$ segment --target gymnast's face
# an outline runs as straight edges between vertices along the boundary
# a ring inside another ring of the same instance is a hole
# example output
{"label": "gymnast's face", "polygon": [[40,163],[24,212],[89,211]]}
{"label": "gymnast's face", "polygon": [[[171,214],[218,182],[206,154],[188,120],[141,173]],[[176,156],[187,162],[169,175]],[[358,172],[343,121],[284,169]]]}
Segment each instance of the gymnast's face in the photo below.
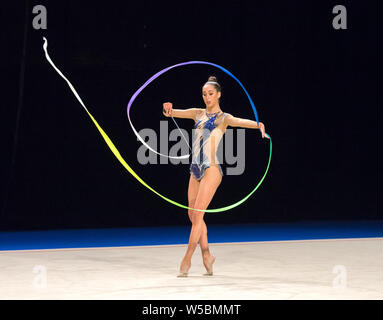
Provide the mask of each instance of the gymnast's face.
{"label": "gymnast's face", "polygon": [[212,107],[218,104],[219,103],[219,99],[221,96],[221,92],[218,92],[214,85],[210,84],[207,84],[203,86],[202,90],[202,94],[204,102],[207,107]]}

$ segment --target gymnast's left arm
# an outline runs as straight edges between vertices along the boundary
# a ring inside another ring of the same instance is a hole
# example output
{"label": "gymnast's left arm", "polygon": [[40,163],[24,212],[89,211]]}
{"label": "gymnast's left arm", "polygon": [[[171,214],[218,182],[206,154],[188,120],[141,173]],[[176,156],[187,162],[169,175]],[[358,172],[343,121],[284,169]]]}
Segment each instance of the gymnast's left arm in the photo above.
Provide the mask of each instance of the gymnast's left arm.
{"label": "gymnast's left arm", "polygon": [[260,121],[258,126],[257,122],[252,120],[235,117],[230,114],[227,114],[229,115],[225,117],[226,124],[229,126],[233,127],[237,127],[253,129],[258,129],[260,130],[262,134],[262,138],[268,138],[266,135],[265,128],[264,124]]}

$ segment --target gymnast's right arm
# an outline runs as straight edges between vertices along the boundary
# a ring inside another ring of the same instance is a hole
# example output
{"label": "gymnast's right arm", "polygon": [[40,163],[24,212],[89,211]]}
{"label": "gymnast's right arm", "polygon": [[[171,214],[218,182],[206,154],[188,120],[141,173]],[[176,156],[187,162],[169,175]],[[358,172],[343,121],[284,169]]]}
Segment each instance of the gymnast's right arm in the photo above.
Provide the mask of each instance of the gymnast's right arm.
{"label": "gymnast's right arm", "polygon": [[167,117],[186,118],[196,120],[196,116],[199,109],[198,108],[180,109],[173,109],[172,104],[173,103],[167,102],[163,104],[163,114]]}

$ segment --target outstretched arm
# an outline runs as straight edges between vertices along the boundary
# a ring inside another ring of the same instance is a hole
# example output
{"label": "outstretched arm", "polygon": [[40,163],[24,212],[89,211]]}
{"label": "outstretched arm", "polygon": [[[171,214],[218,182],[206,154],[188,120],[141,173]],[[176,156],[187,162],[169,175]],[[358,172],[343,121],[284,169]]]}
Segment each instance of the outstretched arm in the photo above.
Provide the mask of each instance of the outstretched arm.
{"label": "outstretched arm", "polygon": [[168,102],[167,103],[163,103],[163,114],[167,117],[186,118],[196,120],[196,115],[199,110],[198,108],[180,109],[173,109],[172,104],[173,103]]}
{"label": "outstretched arm", "polygon": [[246,128],[254,129],[258,129],[260,130],[262,134],[262,138],[268,138],[266,135],[265,131],[265,127],[263,123],[261,122],[260,121],[258,126],[257,122],[252,120],[235,117],[230,114],[228,114],[228,115],[225,119],[226,123],[228,126]]}

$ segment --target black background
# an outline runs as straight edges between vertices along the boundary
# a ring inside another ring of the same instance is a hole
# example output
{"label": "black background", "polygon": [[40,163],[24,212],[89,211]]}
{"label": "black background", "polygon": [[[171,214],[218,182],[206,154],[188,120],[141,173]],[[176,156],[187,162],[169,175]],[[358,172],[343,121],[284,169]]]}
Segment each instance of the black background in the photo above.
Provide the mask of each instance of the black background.
{"label": "black background", "polygon": [[[118,162],[65,82],[46,61],[42,47],[44,35],[49,40],[48,50],[52,59],[72,83],[91,113],[113,141],[123,157],[136,173],[162,194],[186,205],[189,168],[187,164],[140,165],[136,155],[140,144],[130,127],[126,114],[126,106],[132,94],[155,73],[168,66],[191,60],[209,61],[227,68],[241,80],[254,100],[259,116],[273,140],[273,155],[269,173],[258,191],[242,205],[226,212],[206,214],[206,222],[223,224],[335,219],[382,219],[381,197],[380,126],[382,117],[380,92],[381,82],[379,46],[381,38],[378,1],[210,1],[206,2],[118,1],[20,1],[1,5],[1,134],[2,138],[1,165],[1,230],[58,228],[114,227],[188,224],[187,211],[162,200],[136,181]],[[130,113],[136,129],[151,128],[159,133],[160,121],[169,121],[169,130],[175,129],[174,122],[162,116],[162,103],[170,100],[178,108],[204,107],[200,89],[210,74],[216,75],[223,86],[222,110],[243,118],[255,119],[245,95],[233,79],[214,67],[194,65],[171,70],[151,84],[136,100]],[[267,162],[269,143],[261,138],[259,131],[246,129],[246,171],[240,176],[225,176],[209,208],[222,207],[238,201],[250,192],[262,177]],[[32,8],[40,4],[47,6],[48,30],[34,30]],[[341,3],[347,7],[347,30],[334,30],[332,7]],[[178,124],[191,132],[193,120],[176,119]]]}

